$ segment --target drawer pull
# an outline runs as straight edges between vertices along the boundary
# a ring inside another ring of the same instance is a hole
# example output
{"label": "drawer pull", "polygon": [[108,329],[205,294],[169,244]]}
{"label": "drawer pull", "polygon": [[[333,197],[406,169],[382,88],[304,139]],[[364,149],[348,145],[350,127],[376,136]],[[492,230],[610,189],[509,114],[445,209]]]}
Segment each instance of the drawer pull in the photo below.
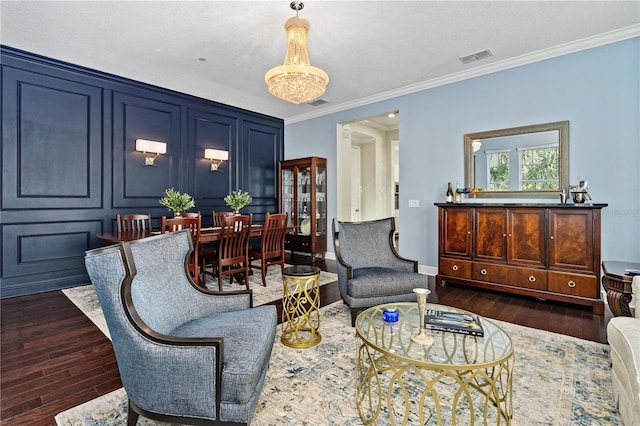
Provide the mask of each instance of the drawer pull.
{"label": "drawer pull", "polygon": [[531,275],[529,278],[529,281],[533,283],[533,282],[537,281],[536,280],[535,276]]}
{"label": "drawer pull", "polygon": [[453,271],[458,271],[458,269],[459,269],[457,265],[453,265],[452,268]]}
{"label": "drawer pull", "polygon": [[550,239],[553,240],[554,238],[554,236],[550,236]]}
{"label": "drawer pull", "polygon": [[506,237],[506,234],[503,234],[503,237]]}
{"label": "drawer pull", "polygon": [[573,288],[577,285],[576,284],[575,282],[571,280],[571,281],[568,282],[568,286],[571,288]]}
{"label": "drawer pull", "polygon": [[482,276],[483,275],[487,275],[487,270],[483,268],[480,272]]}

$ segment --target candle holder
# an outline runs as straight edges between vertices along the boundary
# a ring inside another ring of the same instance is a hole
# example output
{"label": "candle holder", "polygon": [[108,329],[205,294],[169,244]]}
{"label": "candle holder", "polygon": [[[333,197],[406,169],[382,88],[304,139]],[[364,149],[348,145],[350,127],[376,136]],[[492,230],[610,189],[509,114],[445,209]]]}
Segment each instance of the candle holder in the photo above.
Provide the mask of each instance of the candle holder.
{"label": "candle holder", "polygon": [[419,333],[411,335],[411,340],[416,343],[428,345],[433,343],[433,337],[427,334],[425,329],[424,322],[427,298],[430,293],[430,290],[423,288],[416,288],[412,291],[417,294],[417,300],[419,311],[420,322],[419,325]]}

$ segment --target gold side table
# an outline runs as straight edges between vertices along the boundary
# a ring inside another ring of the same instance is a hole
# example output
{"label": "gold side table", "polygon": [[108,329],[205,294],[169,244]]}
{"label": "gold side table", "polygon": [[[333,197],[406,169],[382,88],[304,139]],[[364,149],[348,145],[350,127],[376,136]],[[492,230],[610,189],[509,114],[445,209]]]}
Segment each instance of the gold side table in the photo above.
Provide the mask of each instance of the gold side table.
{"label": "gold side table", "polygon": [[297,348],[308,348],[318,344],[321,340],[321,336],[318,330],[320,323],[320,298],[318,280],[320,273],[320,268],[307,265],[295,265],[283,269],[283,310],[281,342],[287,346]]}

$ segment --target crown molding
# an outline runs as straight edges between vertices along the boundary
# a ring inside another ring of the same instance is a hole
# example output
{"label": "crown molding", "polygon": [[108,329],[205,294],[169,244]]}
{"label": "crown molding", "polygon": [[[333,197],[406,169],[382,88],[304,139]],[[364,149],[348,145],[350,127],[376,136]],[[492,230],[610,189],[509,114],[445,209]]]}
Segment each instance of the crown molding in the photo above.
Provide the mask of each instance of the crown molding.
{"label": "crown molding", "polygon": [[304,121],[342,111],[405,95],[432,88],[445,85],[492,73],[560,56],[640,36],[640,24],[627,27],[559,45],[527,54],[481,66],[468,70],[433,79],[366,97],[322,109],[321,111],[303,114],[284,119],[285,125]]}

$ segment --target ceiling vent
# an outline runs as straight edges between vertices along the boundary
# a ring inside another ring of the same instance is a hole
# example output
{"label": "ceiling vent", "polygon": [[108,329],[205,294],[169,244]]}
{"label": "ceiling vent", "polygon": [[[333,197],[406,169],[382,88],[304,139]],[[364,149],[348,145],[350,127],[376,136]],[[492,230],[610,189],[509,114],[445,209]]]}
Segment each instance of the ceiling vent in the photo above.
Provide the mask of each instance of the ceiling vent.
{"label": "ceiling vent", "polygon": [[486,50],[481,51],[468,55],[461,57],[457,58],[464,64],[467,64],[475,61],[487,58],[493,56],[493,54],[490,49],[486,49]]}
{"label": "ceiling vent", "polygon": [[313,106],[318,106],[323,104],[328,103],[328,101],[321,99],[316,99],[316,100],[309,102],[306,104]]}

